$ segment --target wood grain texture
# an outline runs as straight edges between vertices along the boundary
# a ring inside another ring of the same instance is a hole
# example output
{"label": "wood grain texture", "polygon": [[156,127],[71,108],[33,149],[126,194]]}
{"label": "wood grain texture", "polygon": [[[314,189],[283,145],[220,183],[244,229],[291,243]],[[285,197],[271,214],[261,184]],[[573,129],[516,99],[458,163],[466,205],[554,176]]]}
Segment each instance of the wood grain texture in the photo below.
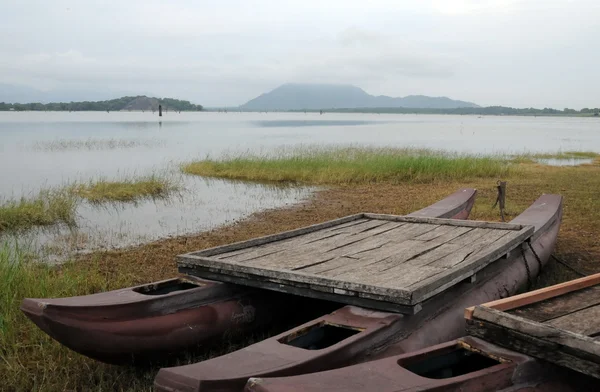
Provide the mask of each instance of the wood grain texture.
{"label": "wood grain texture", "polygon": [[293,292],[295,287],[338,296],[338,301],[348,303],[351,296],[353,303],[361,299],[386,302],[406,306],[413,306],[471,276],[509,251],[518,246],[532,234],[533,228],[529,226],[445,219],[366,214],[358,214],[352,216],[293,231],[179,256],[178,263],[180,267],[194,271],[194,275],[239,283],[253,281],[256,287],[279,285],[280,291]]}
{"label": "wood grain texture", "polygon": [[466,330],[468,335],[477,337],[512,350],[559,365],[596,378],[600,378],[600,364],[585,355],[581,355],[569,347],[554,342],[539,338],[533,336],[513,329],[508,329],[490,322],[478,320],[470,320],[467,324]]}
{"label": "wood grain texture", "polygon": [[[600,284],[600,273],[596,274],[555,285],[510,297],[482,304],[482,306],[499,310],[508,310],[517,308],[547,299],[592,286]],[[465,318],[470,319],[473,313],[474,307],[466,308],[465,314]]]}
{"label": "wood grain texture", "polygon": [[596,305],[591,307],[585,308],[545,322],[544,324],[572,332],[588,336],[593,335],[597,335],[600,331],[600,305]]}
{"label": "wood grain texture", "polygon": [[544,322],[593,306],[600,303],[600,286],[593,286],[554,297],[525,306],[509,310],[507,312],[533,321]]}
{"label": "wood grain texture", "polygon": [[529,336],[567,347],[579,354],[588,358],[592,357],[600,363],[600,343],[596,341],[592,338],[581,334],[560,329],[549,325],[536,322],[480,305],[475,307],[472,320],[475,322],[480,321],[485,321]]}

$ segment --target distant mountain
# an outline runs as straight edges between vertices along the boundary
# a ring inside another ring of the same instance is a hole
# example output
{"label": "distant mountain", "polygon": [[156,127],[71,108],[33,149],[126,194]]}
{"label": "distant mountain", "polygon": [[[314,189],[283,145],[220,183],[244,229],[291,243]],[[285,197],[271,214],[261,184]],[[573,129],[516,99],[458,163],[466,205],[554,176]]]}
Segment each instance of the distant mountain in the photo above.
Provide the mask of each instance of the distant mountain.
{"label": "distant mountain", "polygon": [[240,106],[243,110],[287,110],[347,108],[424,108],[449,109],[467,107],[480,107],[470,102],[455,100],[445,97],[432,97],[420,95],[413,95],[404,97],[374,96],[367,93],[360,88],[352,85],[314,84],[285,84],[269,92],[261,95]]}

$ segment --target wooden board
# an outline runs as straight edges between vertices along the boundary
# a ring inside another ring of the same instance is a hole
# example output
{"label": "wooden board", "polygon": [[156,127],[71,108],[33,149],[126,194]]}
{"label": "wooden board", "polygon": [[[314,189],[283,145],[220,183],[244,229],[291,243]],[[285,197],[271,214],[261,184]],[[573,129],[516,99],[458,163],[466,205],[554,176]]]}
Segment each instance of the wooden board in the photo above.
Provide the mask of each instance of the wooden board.
{"label": "wooden board", "polygon": [[414,314],[421,302],[472,276],[478,271],[519,246],[533,234],[533,227],[513,224],[371,214],[358,214],[352,216],[304,228],[178,256],[178,264],[180,271],[201,277],[309,296],[336,300],[340,302]]}
{"label": "wooden board", "polygon": [[474,335],[506,347],[600,379],[600,342],[597,338],[600,334],[600,274],[594,275],[512,297],[469,308],[465,313],[468,323],[468,332]]}

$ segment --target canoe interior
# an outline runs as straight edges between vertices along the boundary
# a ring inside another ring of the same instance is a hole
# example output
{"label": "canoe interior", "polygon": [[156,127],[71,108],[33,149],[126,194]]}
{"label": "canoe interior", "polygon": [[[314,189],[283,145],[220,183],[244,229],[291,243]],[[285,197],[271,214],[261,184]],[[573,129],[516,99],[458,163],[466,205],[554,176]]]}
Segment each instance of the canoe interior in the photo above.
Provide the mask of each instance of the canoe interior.
{"label": "canoe interior", "polygon": [[492,342],[594,377],[600,378],[600,273],[572,281],[471,308],[465,313],[469,323],[468,330],[473,335],[481,337]]}
{"label": "canoe interior", "polygon": [[533,234],[533,226],[447,219],[371,214],[364,213],[351,216],[300,229],[206,250],[178,256],[178,265],[181,272],[201,277],[336,301],[344,303],[411,314],[419,310],[421,302],[466,279],[472,279],[478,271],[519,246]]}
{"label": "canoe interior", "polygon": [[159,282],[137,287],[132,290],[140,294],[152,296],[156,296],[169,294],[175,292],[186,291],[195,288],[204,286],[205,284],[195,281],[193,281],[181,278],[176,278],[178,279],[173,279]]}

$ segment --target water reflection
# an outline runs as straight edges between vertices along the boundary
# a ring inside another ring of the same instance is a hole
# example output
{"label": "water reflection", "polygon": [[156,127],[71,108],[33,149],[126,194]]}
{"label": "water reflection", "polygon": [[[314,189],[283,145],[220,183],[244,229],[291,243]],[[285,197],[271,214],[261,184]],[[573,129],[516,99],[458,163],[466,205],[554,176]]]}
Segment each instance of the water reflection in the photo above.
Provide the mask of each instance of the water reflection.
{"label": "water reflection", "polygon": [[554,158],[537,158],[536,161],[543,164],[553,166],[576,166],[584,164],[589,164],[593,163],[594,159],[568,158],[560,158],[562,159]]}

